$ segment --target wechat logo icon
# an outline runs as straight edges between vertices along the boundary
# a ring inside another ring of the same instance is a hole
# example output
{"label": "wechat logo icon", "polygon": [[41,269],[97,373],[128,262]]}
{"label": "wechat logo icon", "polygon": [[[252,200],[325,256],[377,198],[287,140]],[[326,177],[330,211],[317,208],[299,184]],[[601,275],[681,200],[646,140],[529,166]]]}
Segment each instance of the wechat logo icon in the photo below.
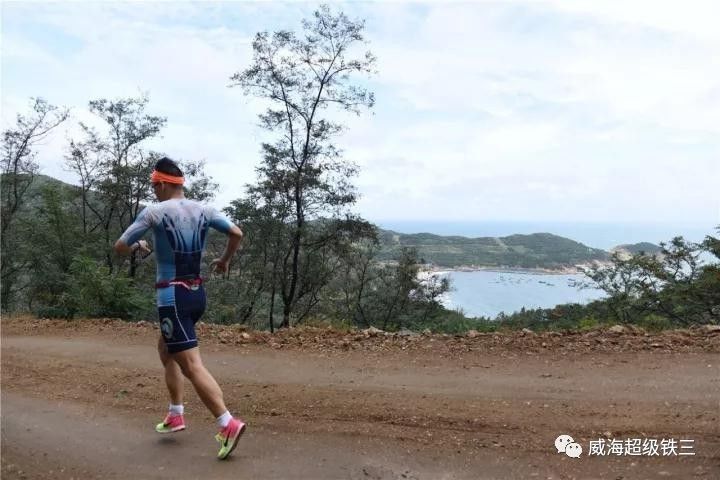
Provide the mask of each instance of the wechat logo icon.
{"label": "wechat logo icon", "polygon": [[568,456],[572,458],[579,458],[582,453],[582,447],[579,443],[575,443],[573,438],[570,435],[562,434],[556,438],[555,442],[555,446],[558,453],[564,453]]}

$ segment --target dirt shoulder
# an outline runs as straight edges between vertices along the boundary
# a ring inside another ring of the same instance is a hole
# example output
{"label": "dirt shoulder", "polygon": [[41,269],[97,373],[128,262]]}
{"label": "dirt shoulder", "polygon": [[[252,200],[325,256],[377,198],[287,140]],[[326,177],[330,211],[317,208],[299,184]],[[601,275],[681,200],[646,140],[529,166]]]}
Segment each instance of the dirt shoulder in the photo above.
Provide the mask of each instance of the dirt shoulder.
{"label": "dirt shoulder", "polygon": [[[698,331],[671,332],[660,335],[602,332],[560,336],[547,334],[480,335],[473,337],[409,336],[299,329],[273,336],[230,327],[199,326],[204,361],[221,383],[230,408],[245,418],[252,427],[231,465],[253,478],[536,478],[717,478],[720,468],[720,335]],[[152,323],[128,324],[111,320],[51,321],[23,317],[2,320],[2,478],[112,478],[130,475],[139,478],[228,478],[237,476],[224,463],[213,461],[212,421],[188,384],[186,408],[192,428],[171,441],[156,438],[151,429],[167,403],[155,347],[158,331]],[[695,440],[694,456],[613,456],[572,459],[553,450],[554,439],[566,432],[585,447],[596,439],[667,438]],[[118,427],[97,430],[94,426],[107,423]]]}
{"label": "dirt shoulder", "polygon": [[[603,328],[572,332],[533,332],[528,330],[490,333],[472,331],[462,335],[383,332],[375,329],[344,331],[327,328],[304,327],[281,330],[272,334],[264,331],[251,331],[240,325],[218,325],[201,322],[195,327],[202,343],[213,347],[238,345],[268,347],[277,350],[298,350],[305,352],[339,353],[353,351],[369,354],[419,353],[446,358],[461,358],[466,354],[472,355],[477,352],[500,355],[533,354],[571,355],[575,354],[637,352],[645,351],[660,353],[720,353],[720,326],[705,326],[651,333],[635,326]],[[71,334],[75,337],[90,336],[111,332],[120,340],[141,337],[158,328],[156,323],[143,321],[132,323],[114,319],[90,319],[62,320],[40,319],[24,316],[2,318],[2,334],[25,335]]]}

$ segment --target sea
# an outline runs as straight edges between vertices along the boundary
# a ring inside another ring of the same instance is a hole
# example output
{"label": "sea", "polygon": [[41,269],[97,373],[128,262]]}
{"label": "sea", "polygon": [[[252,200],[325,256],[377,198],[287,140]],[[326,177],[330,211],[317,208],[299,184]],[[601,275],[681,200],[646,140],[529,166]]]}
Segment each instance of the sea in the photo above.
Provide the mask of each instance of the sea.
{"label": "sea", "polygon": [[[523,308],[549,308],[566,303],[584,303],[604,297],[604,292],[594,288],[579,288],[575,285],[589,282],[583,274],[549,274],[532,272],[482,271],[451,271],[440,273],[449,277],[453,289],[442,300],[446,307],[459,310],[469,317],[479,317],[494,318],[500,313],[510,314]],[[383,221],[377,223],[381,228],[403,233],[431,233],[439,235],[457,235],[469,237],[498,237],[516,234],[547,232],[568,238],[592,247],[608,250],[618,245],[645,242],[659,243],[680,235],[689,241],[700,242],[708,235],[717,236],[716,224],[684,223],[572,223],[550,222],[448,222],[426,221]]]}
{"label": "sea", "polygon": [[595,288],[578,288],[579,283],[588,283],[588,279],[582,274],[551,274],[490,271],[455,271],[438,273],[449,277],[452,289],[444,298],[442,302],[446,308],[462,311],[467,317],[479,317],[494,318],[502,312],[509,314],[525,308],[549,308],[559,304],[572,303],[584,303],[604,297],[604,292]]}

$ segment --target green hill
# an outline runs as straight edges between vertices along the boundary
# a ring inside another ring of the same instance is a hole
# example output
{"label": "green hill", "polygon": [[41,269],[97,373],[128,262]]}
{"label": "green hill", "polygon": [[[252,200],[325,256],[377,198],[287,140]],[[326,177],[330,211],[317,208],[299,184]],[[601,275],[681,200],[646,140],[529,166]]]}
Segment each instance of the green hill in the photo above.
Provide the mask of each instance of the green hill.
{"label": "green hill", "polygon": [[427,263],[432,263],[438,266],[451,268],[464,266],[489,267],[558,269],[592,261],[608,259],[608,253],[600,249],[595,249],[569,239],[548,233],[538,233],[527,235],[514,235],[503,237],[488,237],[470,238],[459,236],[441,236],[428,233],[404,234],[386,230],[380,230],[381,245],[380,260],[391,260],[397,257],[402,247],[415,247],[418,251],[419,257]]}
{"label": "green hill", "polygon": [[611,251],[620,251],[624,252],[628,254],[635,254],[644,253],[649,255],[653,255],[658,253],[661,251],[661,247],[655,244],[648,242],[642,242],[634,244],[625,244],[614,247]]}
{"label": "green hill", "polygon": [[[595,249],[569,239],[548,233],[538,233],[527,235],[514,235],[503,237],[488,237],[470,238],[459,236],[442,236],[429,233],[403,234],[388,230],[380,230],[381,249],[377,260],[386,261],[398,259],[402,247],[416,247],[422,261],[442,267],[452,268],[465,266],[469,267],[528,268],[558,269],[596,260],[606,260],[610,256],[603,250]],[[45,175],[37,175],[28,193],[28,207],[37,205],[43,187],[47,185],[55,185],[67,191],[77,192],[80,188]],[[637,244],[638,248],[651,244]],[[653,250],[645,246],[647,252]]]}

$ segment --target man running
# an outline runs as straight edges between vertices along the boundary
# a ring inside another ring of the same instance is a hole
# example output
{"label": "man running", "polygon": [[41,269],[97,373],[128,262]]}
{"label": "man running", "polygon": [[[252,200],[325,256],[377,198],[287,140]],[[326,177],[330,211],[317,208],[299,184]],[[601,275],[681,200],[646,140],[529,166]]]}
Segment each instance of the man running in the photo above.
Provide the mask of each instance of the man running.
{"label": "man running", "polygon": [[246,427],[245,423],[230,414],[224,403],[222,389],[202,363],[194,326],[205,311],[206,297],[200,274],[201,259],[210,227],[228,235],[228,241],[223,255],[211,263],[215,272],[227,272],[230,260],[238,248],[243,237],[242,231],[217,210],[184,198],[183,173],[174,161],[164,156],[157,163],[151,177],[152,186],[159,203],[146,207],[115,244],[115,251],[121,254],[130,254],[134,252],[149,253],[148,243],[140,239],[148,229],[152,229],[156,254],[157,273],[156,277],[157,305],[161,331],[158,346],[159,355],[165,370],[165,379],[171,401],[168,414],[156,428],[159,433],[177,432],[185,429],[183,413],[183,375],[189,379],[198,395],[217,420],[220,431],[215,437],[221,445],[217,458],[224,459],[233,451]]}

